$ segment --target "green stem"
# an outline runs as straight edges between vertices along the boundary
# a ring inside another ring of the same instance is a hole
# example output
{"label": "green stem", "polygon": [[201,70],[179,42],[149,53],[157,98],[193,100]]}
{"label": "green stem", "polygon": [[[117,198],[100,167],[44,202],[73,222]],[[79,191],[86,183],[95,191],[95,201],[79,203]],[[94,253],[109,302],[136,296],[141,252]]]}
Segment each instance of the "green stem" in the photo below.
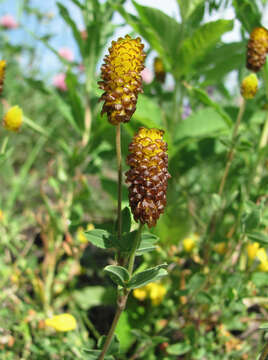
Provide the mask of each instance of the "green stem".
{"label": "green stem", "polygon": [[118,230],[118,239],[119,243],[120,243],[122,235],[122,217],[121,213],[122,193],[122,164],[121,143],[121,127],[120,122],[116,127],[116,149],[117,159],[118,179],[118,197],[117,210]]}
{"label": "green stem", "polygon": [[0,152],[1,155],[5,153],[8,142],[8,138],[9,140],[8,136],[6,136],[3,141],[2,144]]}
{"label": "green stem", "polygon": [[221,196],[223,192],[227,177],[229,173],[230,166],[232,162],[234,155],[236,144],[238,130],[245,110],[245,101],[243,98],[240,106],[238,115],[236,121],[232,136],[232,140],[231,147],[228,154],[227,158],[227,162],[225,168],[223,176],[220,183],[218,194]]}
{"label": "green stem", "polygon": [[266,360],[266,359],[268,355],[268,343],[267,343],[264,348],[259,359],[260,360]]}

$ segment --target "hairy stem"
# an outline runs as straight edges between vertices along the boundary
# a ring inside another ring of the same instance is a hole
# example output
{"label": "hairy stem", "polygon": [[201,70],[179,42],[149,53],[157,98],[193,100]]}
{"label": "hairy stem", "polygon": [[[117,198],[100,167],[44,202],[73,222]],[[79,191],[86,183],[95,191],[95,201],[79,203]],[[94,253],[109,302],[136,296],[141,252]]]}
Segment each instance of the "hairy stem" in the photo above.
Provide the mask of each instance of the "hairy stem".
{"label": "hairy stem", "polygon": [[[122,164],[121,143],[121,124],[119,123],[116,127],[116,149],[117,161],[118,181],[118,195],[117,212],[118,232],[118,239],[119,243],[120,243],[122,235],[122,217],[121,213],[122,193]],[[118,261],[121,265],[120,253],[118,257]]]}

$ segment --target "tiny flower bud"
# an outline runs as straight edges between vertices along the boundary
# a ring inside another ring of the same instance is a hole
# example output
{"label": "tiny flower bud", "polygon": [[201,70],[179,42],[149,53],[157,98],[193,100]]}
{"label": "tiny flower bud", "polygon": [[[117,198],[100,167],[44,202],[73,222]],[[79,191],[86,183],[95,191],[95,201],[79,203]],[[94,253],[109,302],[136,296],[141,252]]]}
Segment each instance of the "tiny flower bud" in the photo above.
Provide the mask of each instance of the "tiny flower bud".
{"label": "tiny flower bud", "polygon": [[[146,56],[143,51],[143,45],[140,38],[133,39],[127,34],[124,39],[120,37],[117,41],[113,41],[112,45],[109,49],[109,54],[104,59],[104,63],[101,68],[101,75],[102,81],[99,82],[99,87],[105,91],[99,100],[104,101],[102,113],[107,113],[109,122],[116,125],[122,122],[128,122],[135,111],[138,95],[138,93],[142,92],[142,83],[141,72],[144,68],[143,64]],[[123,99],[127,96],[127,102]]]}
{"label": "tiny flower bud", "polygon": [[160,82],[163,83],[165,82],[166,74],[163,62],[159,57],[156,57],[154,60],[154,71],[156,79]]}
{"label": "tiny flower bud", "polygon": [[23,114],[22,109],[18,106],[14,106],[10,108],[5,115],[3,120],[3,124],[4,126],[7,130],[17,132],[20,128],[22,124],[23,118]]}
{"label": "tiny flower bud", "polygon": [[268,50],[268,30],[262,27],[256,27],[258,28],[254,28],[250,35],[250,38],[248,42],[247,51],[247,68],[255,72],[258,72],[264,64],[266,60],[266,54]]}
{"label": "tiny flower bud", "polygon": [[150,227],[155,226],[160,214],[163,213],[166,205],[166,198],[167,182],[170,177],[167,167],[168,163],[167,148],[167,144],[162,140],[164,131],[156,129],[152,129],[140,128],[138,132],[134,137],[132,142],[129,146],[130,153],[127,158],[127,163],[131,168],[126,174],[126,180],[129,185],[129,199],[130,205],[135,221],[139,221],[143,224],[146,224]]}
{"label": "tiny flower bud", "polygon": [[240,91],[242,96],[246,99],[250,99],[254,98],[257,92],[258,88],[258,79],[256,75],[255,74],[251,74],[249,75],[242,80]]}

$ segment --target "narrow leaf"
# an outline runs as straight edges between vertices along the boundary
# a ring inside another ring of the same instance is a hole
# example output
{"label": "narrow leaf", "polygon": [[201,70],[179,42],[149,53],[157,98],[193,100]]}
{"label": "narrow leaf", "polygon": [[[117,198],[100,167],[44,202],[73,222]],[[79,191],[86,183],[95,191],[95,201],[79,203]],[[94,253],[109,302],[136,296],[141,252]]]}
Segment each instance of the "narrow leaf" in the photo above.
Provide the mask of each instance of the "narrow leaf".
{"label": "narrow leaf", "polygon": [[163,264],[157,266],[153,268],[151,268],[136,274],[132,277],[128,284],[128,289],[133,289],[138,288],[144,286],[149,283],[152,282],[156,281],[165,276],[169,273],[163,268],[167,268],[167,264]]}
{"label": "narrow leaf", "polygon": [[128,272],[124,267],[112,265],[111,265],[104,267],[104,271],[108,273],[108,274],[114,282],[118,285],[123,286],[121,287],[126,287],[126,283],[127,283],[130,277],[129,273]]}

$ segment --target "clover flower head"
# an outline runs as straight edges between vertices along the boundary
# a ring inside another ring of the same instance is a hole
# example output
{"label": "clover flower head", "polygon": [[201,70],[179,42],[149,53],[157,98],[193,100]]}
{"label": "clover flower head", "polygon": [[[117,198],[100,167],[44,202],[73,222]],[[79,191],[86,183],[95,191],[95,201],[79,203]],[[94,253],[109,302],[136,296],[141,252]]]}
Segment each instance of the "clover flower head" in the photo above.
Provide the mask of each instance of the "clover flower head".
{"label": "clover flower head", "polygon": [[240,88],[241,94],[245,99],[250,99],[254,98],[257,92],[258,88],[258,79],[256,75],[255,74],[251,74],[246,77],[243,80],[241,84],[241,90]]}
{"label": "clover flower head", "polygon": [[99,87],[105,91],[99,100],[104,101],[101,114],[107,113],[109,122],[114,125],[116,125],[122,122],[128,122],[132,116],[136,109],[138,93],[142,92],[142,83],[141,72],[144,68],[145,55],[143,51],[143,45],[140,38],[132,39],[128,34],[124,38],[120,37],[117,41],[113,41],[112,45],[109,49],[109,54],[104,59],[104,63],[101,68],[101,75],[102,81],[99,82]]}
{"label": "clover flower head", "polygon": [[23,114],[22,110],[18,105],[11,107],[4,116],[3,123],[3,125],[7,130],[15,132],[19,131],[19,130],[21,127],[23,120]]}
{"label": "clover flower head", "polygon": [[266,54],[268,50],[268,31],[266,28],[262,27],[258,27],[254,28],[250,35],[250,38],[248,42],[247,51],[247,68],[252,71],[257,72],[259,71],[266,61]]}

